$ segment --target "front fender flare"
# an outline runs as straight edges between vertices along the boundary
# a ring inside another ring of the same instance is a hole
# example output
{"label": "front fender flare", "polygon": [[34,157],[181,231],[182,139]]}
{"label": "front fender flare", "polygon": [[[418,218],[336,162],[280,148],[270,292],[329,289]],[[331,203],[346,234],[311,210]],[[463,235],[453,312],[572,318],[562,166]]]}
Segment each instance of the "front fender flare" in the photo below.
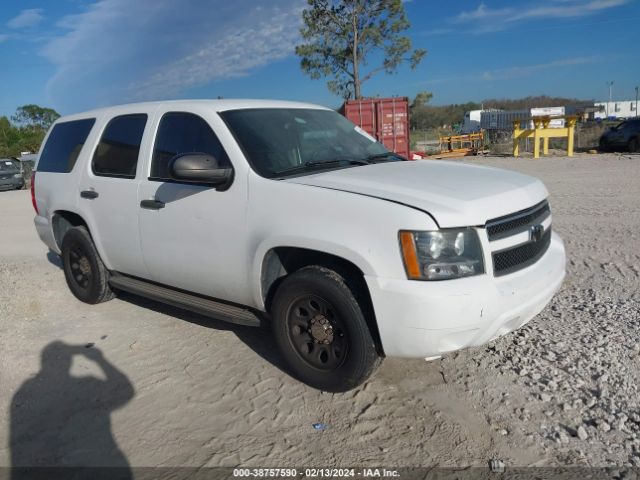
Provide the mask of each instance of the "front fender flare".
{"label": "front fender flare", "polygon": [[285,247],[312,250],[338,257],[351,263],[357,267],[366,275],[375,275],[375,270],[368,260],[361,254],[353,249],[344,245],[325,240],[313,238],[293,236],[279,236],[277,237],[271,237],[262,241],[255,250],[255,254],[252,262],[250,276],[252,280],[251,289],[251,294],[255,305],[262,310],[265,310],[264,297],[264,292],[262,292],[262,271],[264,264],[264,260],[268,252],[275,248],[280,248]]}

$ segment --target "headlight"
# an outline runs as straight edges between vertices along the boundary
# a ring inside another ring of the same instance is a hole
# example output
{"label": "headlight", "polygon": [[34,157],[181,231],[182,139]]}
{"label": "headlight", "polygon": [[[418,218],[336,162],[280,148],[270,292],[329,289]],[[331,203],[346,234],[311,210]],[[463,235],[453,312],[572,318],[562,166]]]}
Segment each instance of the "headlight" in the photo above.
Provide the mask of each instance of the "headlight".
{"label": "headlight", "polygon": [[435,231],[400,231],[399,236],[403,259],[408,278],[415,280],[443,280],[471,276],[484,273],[484,266],[482,252],[478,236],[475,230],[471,228],[450,229]]}
{"label": "headlight", "polygon": [[14,173],[14,178],[22,178],[22,174],[20,173],[16,173],[15,175]]}

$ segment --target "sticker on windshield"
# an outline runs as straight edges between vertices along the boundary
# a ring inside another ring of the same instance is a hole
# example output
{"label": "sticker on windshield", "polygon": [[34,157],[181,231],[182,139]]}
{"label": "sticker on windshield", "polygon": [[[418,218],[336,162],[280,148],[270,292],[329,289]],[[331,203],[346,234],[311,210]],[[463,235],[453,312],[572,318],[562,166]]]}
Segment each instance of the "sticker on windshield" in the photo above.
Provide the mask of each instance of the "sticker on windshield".
{"label": "sticker on windshield", "polygon": [[5,161],[4,163],[6,164],[4,165],[13,166],[13,163],[10,161]]}
{"label": "sticker on windshield", "polygon": [[377,140],[372,136],[360,127],[356,125],[355,130],[363,136],[372,141],[373,142],[377,142]]}

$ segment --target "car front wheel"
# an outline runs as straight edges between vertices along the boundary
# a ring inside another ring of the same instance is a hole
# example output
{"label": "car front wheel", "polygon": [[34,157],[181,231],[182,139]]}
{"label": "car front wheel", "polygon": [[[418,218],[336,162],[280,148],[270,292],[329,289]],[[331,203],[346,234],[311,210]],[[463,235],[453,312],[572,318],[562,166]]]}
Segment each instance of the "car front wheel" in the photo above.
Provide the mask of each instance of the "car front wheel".
{"label": "car front wheel", "polygon": [[330,392],[341,392],[353,389],[368,379],[381,362],[361,307],[345,279],[333,270],[317,266],[303,268],[286,277],[276,292],[272,309],[272,325],[275,341],[294,375],[311,387]]}
{"label": "car front wheel", "polygon": [[630,140],[628,146],[629,152],[636,153],[640,152],[640,137],[635,137]]}

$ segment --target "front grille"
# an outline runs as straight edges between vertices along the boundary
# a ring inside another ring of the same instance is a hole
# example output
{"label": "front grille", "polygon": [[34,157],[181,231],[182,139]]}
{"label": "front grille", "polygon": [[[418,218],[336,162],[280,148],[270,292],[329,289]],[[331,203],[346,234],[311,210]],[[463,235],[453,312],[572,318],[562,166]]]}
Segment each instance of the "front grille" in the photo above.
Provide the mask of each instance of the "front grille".
{"label": "front grille", "polygon": [[531,226],[542,223],[550,214],[550,208],[546,200],[534,206],[524,210],[505,216],[490,220],[486,224],[487,235],[490,241],[496,240],[517,234],[528,230]]}
{"label": "front grille", "polygon": [[524,268],[534,263],[545,254],[550,244],[551,238],[551,228],[549,226],[539,241],[532,241],[492,253],[494,269],[494,276],[500,276],[508,274]]}

